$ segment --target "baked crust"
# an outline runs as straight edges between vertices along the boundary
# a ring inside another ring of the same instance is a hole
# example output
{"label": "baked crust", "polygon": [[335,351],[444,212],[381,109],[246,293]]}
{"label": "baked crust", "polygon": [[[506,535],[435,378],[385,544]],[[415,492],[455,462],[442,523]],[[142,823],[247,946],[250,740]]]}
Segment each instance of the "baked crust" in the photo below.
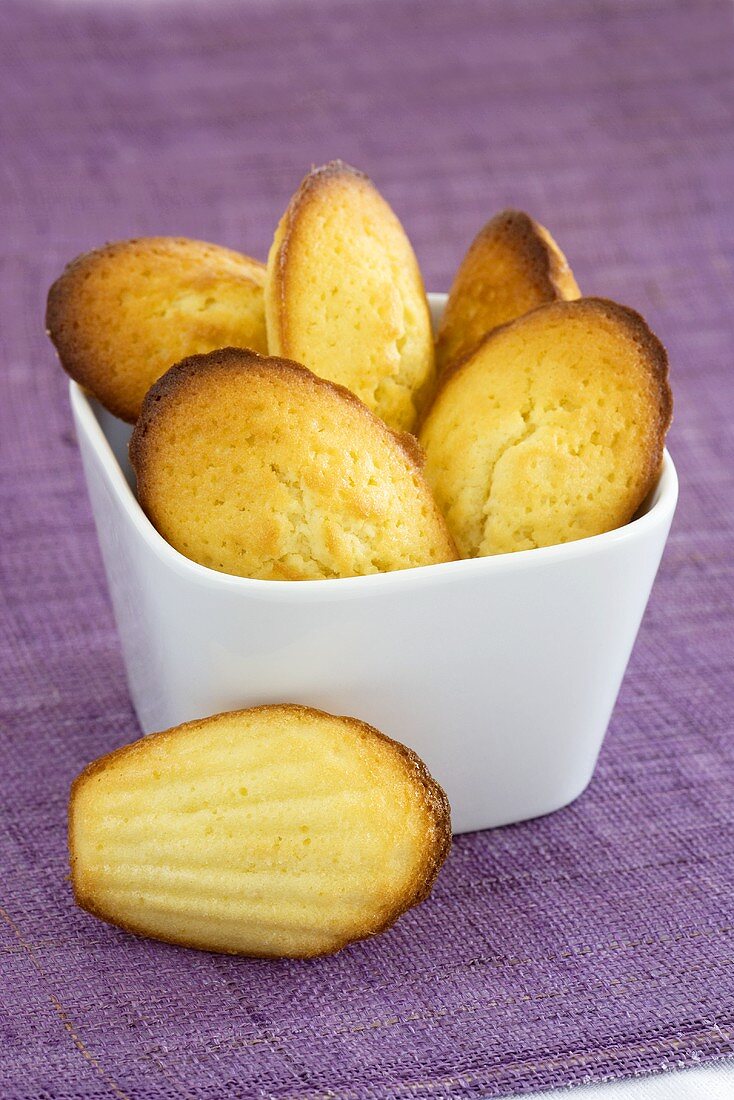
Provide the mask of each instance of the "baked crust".
{"label": "baked crust", "polygon": [[348,389],[320,378],[295,362],[230,347],[184,360],[166,373],[149,391],[130,443],[130,457],[137,476],[139,501],[157,529],[177,550],[201,564],[223,572],[259,578],[296,580],[363,575],[456,559],[458,553],[421,470],[423,456],[415,438],[393,432]]}
{"label": "baked crust", "polygon": [[[291,704],[264,706],[212,716],[151,735],[104,756],[87,766],[72,784],[69,808],[69,844],[72,886],[77,904],[93,915],[130,932],[189,947],[262,957],[311,957],[336,952],[351,942],[380,933],[428,896],[451,845],[450,810],[446,796],[414,752],[361,721]],[[211,879],[221,894],[217,899],[206,886]],[[132,860],[129,837],[138,836]],[[352,906],[344,887],[361,903]],[[248,843],[230,842],[235,832]],[[351,847],[342,842],[346,832],[351,836]]]}
{"label": "baked crust", "polygon": [[672,411],[667,352],[637,312],[606,299],[584,298],[547,304],[489,333],[469,355],[451,365],[442,378],[419,435],[427,456],[426,473],[463,557],[473,557],[571,541],[621,527],[631,519],[657,481]]}
{"label": "baked crust", "polygon": [[494,329],[545,303],[557,300],[573,300],[580,296],[579,288],[565,257],[546,228],[522,211],[506,210],[490,220],[477,235],[463,259],[453,282],[437,336],[436,349],[438,369],[442,371],[471,351],[483,337]]}
{"label": "baked crust", "polygon": [[337,160],[308,174],[295,193],[276,230],[268,260],[265,305],[270,354],[283,355],[302,363],[320,376],[347,386],[394,429],[411,430],[432,388],[435,370],[430,314],[421,275],[413,250],[397,217],[365,174]]}
{"label": "baked crust", "polygon": [[264,308],[265,265],[237,252],[204,242],[179,238],[153,237],[116,242],[75,258],[51,287],[47,301],[46,328],[65,370],[115,415],[131,423],[138,417],[144,395],[154,380],[182,357],[233,344],[267,351]]}

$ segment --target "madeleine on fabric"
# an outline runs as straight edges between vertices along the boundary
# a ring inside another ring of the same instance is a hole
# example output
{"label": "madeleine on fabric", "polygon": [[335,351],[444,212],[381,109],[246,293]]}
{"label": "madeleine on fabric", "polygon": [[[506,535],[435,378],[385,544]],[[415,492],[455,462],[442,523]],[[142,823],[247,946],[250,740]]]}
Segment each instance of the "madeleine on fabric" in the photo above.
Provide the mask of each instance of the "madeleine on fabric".
{"label": "madeleine on fabric", "polygon": [[155,380],[181,358],[231,344],[266,352],[263,287],[265,278],[265,265],[244,255],[213,244],[180,238],[152,237],[117,242],[82,255],[70,263],[48,292],[46,327],[65,370],[116,416],[133,423],[139,414],[145,394]]}
{"label": "madeleine on fabric", "polygon": [[418,263],[401,223],[367,176],[337,160],[306,175],[277,228],[268,259],[265,301],[269,352],[299,361],[320,376],[346,386],[396,430],[412,430],[434,381],[434,353],[430,315]]}
{"label": "madeleine on fabric", "polygon": [[628,523],[651,489],[658,475],[672,410],[666,351],[638,313],[608,300],[589,298],[546,305],[491,333],[469,357],[448,372],[419,434],[427,456],[426,473],[463,557],[477,557],[563,543],[612,530]]}
{"label": "madeleine on fabric", "polygon": [[193,948],[266,957],[309,957],[333,953],[351,942],[385,930],[408,909],[427,898],[451,844],[450,810],[445,794],[413,752],[360,721],[294,705],[272,705],[217,715],[145,737],[90,764],[73,783],[69,815],[69,839],[73,889],[78,904],[98,917],[140,934]]}
{"label": "madeleine on fabric", "polygon": [[318,377],[297,363],[230,348],[186,359],[167,372],[150,390],[131,440],[130,457],[136,472],[140,503],[157,529],[177,550],[198,563],[231,574],[269,580],[306,580],[357,576],[454,560],[458,553],[422,472],[424,456],[413,436],[395,434],[350,391]]}

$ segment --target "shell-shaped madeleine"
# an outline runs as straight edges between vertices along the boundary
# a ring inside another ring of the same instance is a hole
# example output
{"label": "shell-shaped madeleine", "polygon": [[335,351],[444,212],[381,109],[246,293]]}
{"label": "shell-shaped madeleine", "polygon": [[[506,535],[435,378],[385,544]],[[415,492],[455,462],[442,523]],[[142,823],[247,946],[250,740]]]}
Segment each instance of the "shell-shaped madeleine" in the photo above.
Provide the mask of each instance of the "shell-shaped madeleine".
{"label": "shell-shaped madeleine", "polygon": [[612,530],[629,521],[654,485],[660,468],[672,407],[666,351],[638,314],[609,300],[589,298],[543,306],[490,334],[471,355],[448,372],[423,425],[420,438],[426,452],[426,473],[463,557],[474,557],[563,543]]}
{"label": "shell-shaped madeleine", "polygon": [[346,944],[381,931],[427,896],[450,847],[450,819],[447,798],[415,754],[362,722],[298,706],[280,705],[222,714],[148,736],[89,765],[74,782],[70,803],[69,838],[73,890],[78,904],[96,916],[138,934],[200,949],[259,956],[309,957],[334,952]]}
{"label": "shell-shaped madeleine", "polygon": [[522,211],[507,210],[492,218],[477,235],[463,259],[451,288],[439,329],[436,345],[437,364],[440,372],[470,352],[480,340],[495,328],[519,317],[545,303],[579,298],[580,292],[567,260],[546,228]]}
{"label": "shell-shaped madeleine", "polygon": [[266,309],[269,352],[299,361],[318,375],[347,387],[396,430],[412,430],[434,380],[434,349],[429,311],[420,271],[409,240],[393,211],[365,175],[338,161],[311,172],[301,184],[277,228],[267,264]]}
{"label": "shell-shaped madeleine", "polygon": [[163,376],[150,390],[131,440],[130,456],[137,475],[139,500],[156,528],[177,550],[202,565],[231,574],[269,580],[307,580],[355,576],[454,560],[457,552],[422,472],[423,455],[414,438],[395,434],[348,390],[319,378],[298,364],[237,349],[226,349],[182,361]]}
{"label": "shell-shaped madeleine", "polygon": [[145,394],[155,380],[182,357],[232,345],[267,351],[264,310],[265,265],[241,254],[209,243],[179,238],[156,237],[117,242],[80,256],[70,264],[49,291],[46,320],[47,330],[65,370],[114,414],[133,423],[139,414]]}

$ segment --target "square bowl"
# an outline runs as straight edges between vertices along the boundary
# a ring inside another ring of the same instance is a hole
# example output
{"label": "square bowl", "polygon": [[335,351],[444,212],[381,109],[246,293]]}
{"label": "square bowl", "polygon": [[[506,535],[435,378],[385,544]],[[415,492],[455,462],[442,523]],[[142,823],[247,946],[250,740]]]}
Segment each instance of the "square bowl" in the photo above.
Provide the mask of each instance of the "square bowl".
{"label": "square bowl", "polygon": [[[576,798],[589,783],[660,561],[676,505],[679,484],[667,450],[657,485],[634,520],[620,529],[567,544],[362,577],[304,582],[254,580],[215,572],[182,556],[159,535],[136,501],[126,447],[132,429],[110,415],[72,381],[70,397],[88,489],[122,645],[132,701],[144,733],[217,712],[266,703],[295,702],[363,719],[417,751],[449,796],[455,833],[512,823],[556,810]],[[435,322],[446,296],[429,295]]]}

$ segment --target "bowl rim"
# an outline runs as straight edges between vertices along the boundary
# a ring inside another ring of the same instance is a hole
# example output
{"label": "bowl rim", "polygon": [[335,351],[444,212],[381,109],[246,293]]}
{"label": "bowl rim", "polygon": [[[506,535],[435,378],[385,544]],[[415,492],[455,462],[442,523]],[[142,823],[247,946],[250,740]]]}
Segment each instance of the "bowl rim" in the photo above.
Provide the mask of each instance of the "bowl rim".
{"label": "bowl rim", "polygon": [[[672,521],[678,497],[678,478],[674,463],[666,447],[659,477],[645,511],[621,528],[566,543],[478,558],[460,560],[355,577],[314,580],[296,583],[289,580],[267,580],[235,576],[214,570],[190,560],[170,545],[157,531],[144,512],[131,488],[84,390],[75,381],[69,380],[69,394],[72,411],[77,428],[93,451],[112,491],[130,525],[162,565],[198,586],[215,587],[252,596],[305,600],[360,597],[384,591],[412,589],[477,577],[503,576],[509,573],[587,557],[642,538]],[[434,315],[446,299],[444,294],[428,294]]]}

